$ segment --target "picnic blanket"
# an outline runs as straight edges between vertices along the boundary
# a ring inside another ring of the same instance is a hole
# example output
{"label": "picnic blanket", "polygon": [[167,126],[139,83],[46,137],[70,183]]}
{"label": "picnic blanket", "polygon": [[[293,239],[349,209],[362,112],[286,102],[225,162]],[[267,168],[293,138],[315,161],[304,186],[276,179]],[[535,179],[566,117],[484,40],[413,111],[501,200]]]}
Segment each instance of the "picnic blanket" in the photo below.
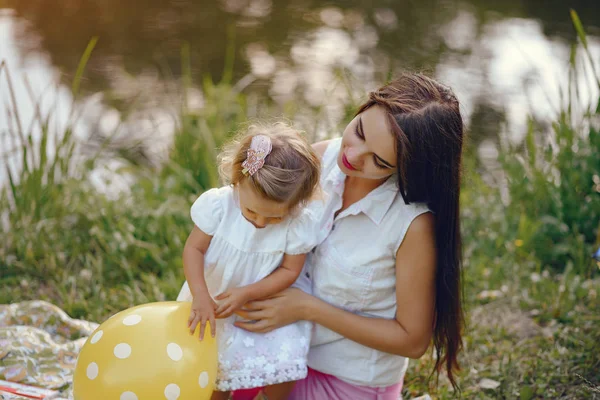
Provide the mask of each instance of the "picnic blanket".
{"label": "picnic blanket", "polygon": [[[88,337],[96,328],[98,324],[91,322],[73,319],[58,307],[43,301],[30,301],[6,305],[0,305],[0,380],[6,380],[61,391],[61,399],[71,399],[72,379],[78,353]],[[18,397],[8,394],[1,394],[0,399],[5,400],[12,400]]]}
{"label": "picnic blanket", "polygon": [[[53,400],[72,400],[72,379],[78,355],[87,338],[98,327],[97,323],[71,318],[59,307],[43,301],[29,301],[7,305],[0,304],[0,380],[12,381],[43,388],[61,391],[61,396]],[[0,394],[0,400],[14,400],[23,398],[8,394]],[[414,400],[430,400],[429,396],[425,395]]]}

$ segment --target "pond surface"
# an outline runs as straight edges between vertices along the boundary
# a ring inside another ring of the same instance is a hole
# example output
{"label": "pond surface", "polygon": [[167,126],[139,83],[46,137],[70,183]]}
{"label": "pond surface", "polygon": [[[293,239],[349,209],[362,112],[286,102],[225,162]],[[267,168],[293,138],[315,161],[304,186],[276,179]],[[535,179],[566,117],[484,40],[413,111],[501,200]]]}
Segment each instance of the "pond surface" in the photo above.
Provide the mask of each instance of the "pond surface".
{"label": "pond surface", "polygon": [[[98,35],[99,40],[89,62],[81,89],[86,101],[93,103],[83,114],[82,121],[90,129],[112,130],[132,109],[149,109],[160,124],[148,124],[143,113],[138,113],[140,125],[159,137],[167,138],[175,125],[167,115],[173,111],[181,81],[181,51],[188,43],[192,80],[198,84],[206,76],[222,79],[229,53],[234,55],[231,80],[250,92],[267,97],[283,108],[290,100],[307,107],[324,107],[332,121],[337,122],[342,118],[343,105],[349,102],[345,81],[362,93],[377,86],[392,74],[405,69],[429,72],[454,88],[461,102],[473,141],[484,154],[502,133],[518,140],[526,131],[528,114],[532,114],[542,123],[552,118],[560,104],[559,87],[566,87],[570,48],[576,37],[569,15],[570,7],[577,11],[589,36],[588,40],[596,61],[600,61],[600,5],[597,0],[468,0],[374,1],[254,0],[148,0],[116,1],[69,0],[54,2],[39,0],[7,0],[0,10],[0,59],[5,60],[14,83],[16,100],[23,122],[32,118],[31,97],[37,98],[45,111],[55,106],[57,125],[67,119],[71,100],[70,88],[80,58],[91,38]],[[583,98],[598,98],[597,91],[583,73],[578,80]],[[0,75],[0,93],[4,109],[11,100],[4,75]],[[202,92],[193,90],[190,100],[193,106],[202,106]],[[12,129],[7,118],[0,118],[0,127],[3,135]]]}

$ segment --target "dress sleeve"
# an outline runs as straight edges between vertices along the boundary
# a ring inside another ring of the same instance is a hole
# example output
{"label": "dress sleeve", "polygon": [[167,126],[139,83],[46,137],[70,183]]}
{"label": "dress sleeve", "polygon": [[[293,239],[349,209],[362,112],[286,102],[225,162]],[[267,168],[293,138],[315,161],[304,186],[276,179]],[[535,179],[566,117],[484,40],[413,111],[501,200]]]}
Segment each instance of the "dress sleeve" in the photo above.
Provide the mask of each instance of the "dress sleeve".
{"label": "dress sleeve", "polygon": [[192,220],[198,228],[208,235],[213,236],[215,233],[223,217],[224,211],[224,201],[227,194],[226,188],[215,188],[204,192],[193,204],[190,211]]}
{"label": "dress sleeve", "polygon": [[318,233],[320,221],[316,213],[308,208],[304,208],[290,223],[288,228],[285,253],[292,255],[305,254],[312,250],[318,243]]}

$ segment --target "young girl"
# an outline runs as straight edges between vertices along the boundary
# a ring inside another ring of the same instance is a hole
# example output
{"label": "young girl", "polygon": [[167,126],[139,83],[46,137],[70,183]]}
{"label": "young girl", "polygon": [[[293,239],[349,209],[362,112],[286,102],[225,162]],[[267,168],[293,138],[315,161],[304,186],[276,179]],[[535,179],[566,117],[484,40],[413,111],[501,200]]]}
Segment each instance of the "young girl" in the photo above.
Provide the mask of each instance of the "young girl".
{"label": "young girl", "polygon": [[[292,388],[294,381],[305,377],[307,373],[306,358],[309,346],[311,325],[306,322],[295,323],[266,334],[248,332],[233,326],[238,317],[234,313],[249,301],[275,294],[295,283],[302,270],[306,253],[316,245],[319,219],[304,206],[313,196],[319,182],[319,160],[312,148],[296,131],[281,123],[267,126],[253,126],[226,149],[221,157],[221,175],[230,185],[207,191],[196,200],[191,209],[191,216],[195,225],[186,242],[183,254],[184,272],[187,279],[178,297],[178,301],[193,301],[188,326],[192,334],[199,323],[201,340],[208,321],[213,337],[218,331],[219,369],[213,399],[227,399],[229,391],[265,386],[264,395],[270,399],[284,399]],[[310,284],[302,288],[310,290]]]}

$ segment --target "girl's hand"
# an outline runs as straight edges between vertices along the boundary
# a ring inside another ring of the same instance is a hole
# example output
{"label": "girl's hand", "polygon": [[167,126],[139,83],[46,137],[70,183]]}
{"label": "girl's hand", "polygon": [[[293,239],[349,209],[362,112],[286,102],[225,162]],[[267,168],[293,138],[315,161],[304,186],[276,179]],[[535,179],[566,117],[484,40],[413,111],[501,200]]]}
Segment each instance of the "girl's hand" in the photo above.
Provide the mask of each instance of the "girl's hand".
{"label": "girl's hand", "polygon": [[262,300],[253,301],[245,305],[244,309],[234,312],[238,315],[247,320],[247,322],[239,321],[234,324],[238,327],[252,332],[265,333],[301,320],[310,320],[310,313],[308,309],[310,305],[316,298],[296,288],[289,288],[269,298]]}
{"label": "girl's hand", "polygon": [[230,289],[214,298],[220,302],[216,309],[216,314],[218,318],[226,318],[232,315],[236,311],[242,308],[250,299],[248,291],[243,287],[239,287]]}
{"label": "girl's hand", "polygon": [[206,294],[196,296],[193,298],[190,316],[188,320],[188,327],[190,330],[190,334],[193,334],[198,324],[200,323],[200,329],[199,336],[200,340],[203,340],[207,320],[210,324],[211,336],[214,337],[216,332],[215,319],[215,314],[216,304],[207,292]]}

